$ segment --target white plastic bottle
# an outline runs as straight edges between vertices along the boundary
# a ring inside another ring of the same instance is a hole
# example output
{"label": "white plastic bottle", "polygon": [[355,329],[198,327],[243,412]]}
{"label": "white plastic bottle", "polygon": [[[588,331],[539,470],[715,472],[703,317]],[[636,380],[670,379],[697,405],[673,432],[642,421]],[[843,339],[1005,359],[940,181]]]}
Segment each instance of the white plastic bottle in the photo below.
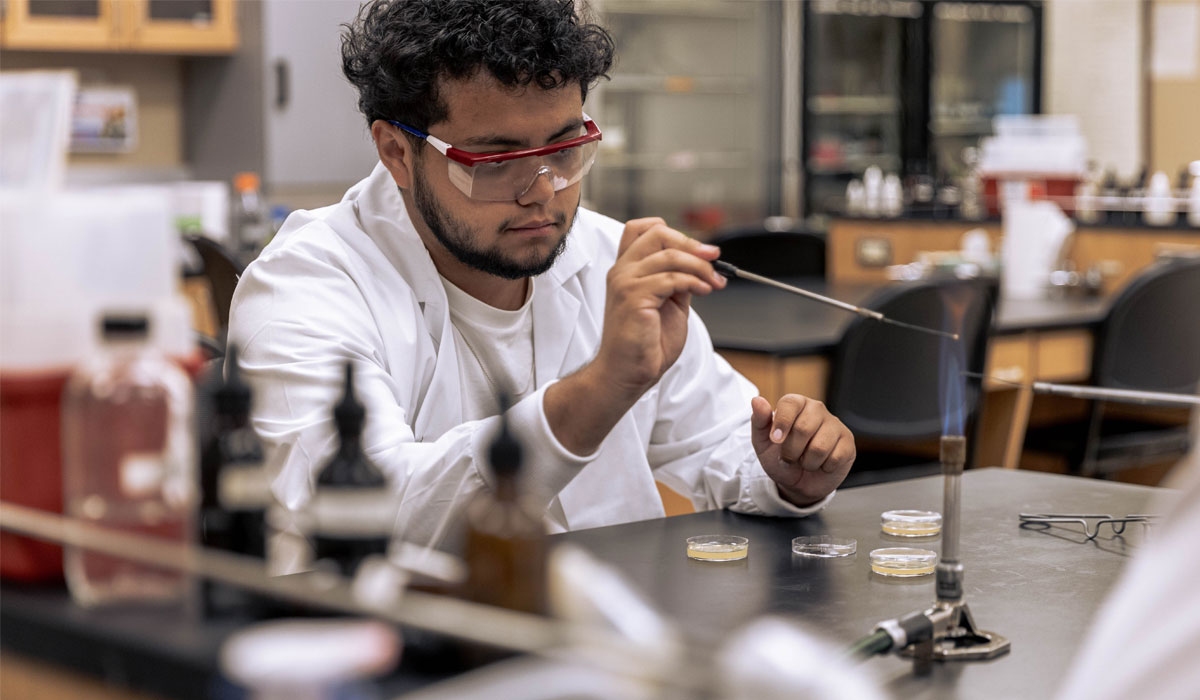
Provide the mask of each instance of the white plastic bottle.
{"label": "white plastic bottle", "polygon": [[1143,219],[1146,224],[1153,226],[1166,226],[1174,223],[1176,216],[1175,205],[1168,177],[1165,172],[1159,171],[1152,176],[1143,196]]}
{"label": "white plastic bottle", "polygon": [[270,236],[270,225],[267,208],[261,193],[259,176],[252,172],[239,172],[234,179],[235,198],[233,204],[233,228],[234,244],[238,255],[244,264],[255,258]]}
{"label": "white plastic bottle", "polygon": [[[99,351],[93,359],[80,365],[68,381],[63,401],[63,469],[64,505],[67,515],[106,528],[124,531],[182,545],[194,541],[196,493],[192,384],[186,374],[150,342],[148,314],[106,315],[102,318]],[[128,601],[190,603],[192,590],[189,578],[175,569],[159,568],[70,546],[65,553],[65,572],[71,594],[80,605],[91,606]]]}

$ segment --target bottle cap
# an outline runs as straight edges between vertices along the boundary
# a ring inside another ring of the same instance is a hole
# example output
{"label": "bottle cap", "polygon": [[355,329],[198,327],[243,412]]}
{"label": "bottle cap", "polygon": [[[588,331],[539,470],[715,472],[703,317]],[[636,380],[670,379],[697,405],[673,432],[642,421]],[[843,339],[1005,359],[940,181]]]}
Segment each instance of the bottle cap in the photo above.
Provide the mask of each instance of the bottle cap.
{"label": "bottle cap", "polygon": [[333,411],[334,419],[340,435],[344,437],[348,436],[357,438],[361,434],[365,420],[365,407],[357,399],[354,392],[353,369],[352,363],[346,362],[344,372],[344,386],[342,398],[335,406]]}
{"label": "bottle cap", "polygon": [[101,320],[101,331],[104,338],[109,339],[134,339],[147,337],[149,332],[149,320],[145,314],[105,314]]}
{"label": "bottle cap", "polygon": [[239,352],[236,345],[230,344],[227,349],[226,362],[226,375],[224,380],[215,391],[214,399],[216,408],[219,414],[234,417],[249,415],[251,400],[251,389],[241,378],[238,363],[238,356]]}
{"label": "bottle cap", "polygon": [[506,394],[502,394],[499,398],[500,408],[500,426],[489,448],[489,460],[494,474],[498,477],[508,477],[515,476],[520,471],[523,451],[520,443],[510,429],[507,412],[509,401]]}
{"label": "bottle cap", "polygon": [[233,182],[235,191],[239,193],[259,189],[260,185],[260,180],[258,174],[254,172],[240,172],[235,175]]}

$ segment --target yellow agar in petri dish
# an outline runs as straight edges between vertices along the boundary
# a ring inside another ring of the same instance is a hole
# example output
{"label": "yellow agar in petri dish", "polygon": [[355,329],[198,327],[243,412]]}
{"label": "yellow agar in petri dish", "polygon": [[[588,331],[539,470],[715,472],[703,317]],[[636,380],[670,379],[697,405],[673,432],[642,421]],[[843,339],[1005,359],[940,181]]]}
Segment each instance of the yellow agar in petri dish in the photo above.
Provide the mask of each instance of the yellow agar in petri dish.
{"label": "yellow agar in petri dish", "polygon": [[942,527],[942,517],[940,513],[930,511],[910,510],[896,510],[884,512],[881,516],[881,529],[886,534],[901,537],[928,537],[938,535]]}
{"label": "yellow agar in petri dish", "polygon": [[703,535],[687,538],[687,556],[698,561],[732,561],[744,559],[748,554],[748,548],[749,540],[745,537],[726,535]]}
{"label": "yellow agar in petri dish", "polygon": [[910,577],[926,575],[934,573],[938,559],[937,553],[930,550],[911,548],[883,548],[874,550],[870,554],[871,568],[873,572],[884,576],[897,577]]}

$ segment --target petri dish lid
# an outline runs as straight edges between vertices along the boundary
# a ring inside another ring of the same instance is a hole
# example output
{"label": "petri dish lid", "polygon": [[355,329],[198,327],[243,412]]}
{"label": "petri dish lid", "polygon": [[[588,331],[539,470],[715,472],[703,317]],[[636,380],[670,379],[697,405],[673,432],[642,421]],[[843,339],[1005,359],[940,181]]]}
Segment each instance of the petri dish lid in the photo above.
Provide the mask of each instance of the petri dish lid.
{"label": "petri dish lid", "polygon": [[729,535],[700,535],[687,538],[687,556],[692,559],[700,561],[734,561],[744,559],[748,553],[749,539],[744,537]]}
{"label": "petri dish lid", "polygon": [[881,527],[884,533],[904,537],[918,537],[931,536],[940,533],[942,525],[942,517],[940,513],[932,511],[912,510],[894,510],[881,513]]}
{"label": "petri dish lid", "polygon": [[829,558],[850,556],[856,553],[857,547],[857,540],[850,538],[842,538],[825,535],[805,536],[797,537],[792,540],[792,550],[794,554],[810,557]]}
{"label": "petri dish lid", "polygon": [[938,559],[938,554],[931,550],[903,547],[885,548],[873,550],[870,554],[871,567],[873,572],[886,576],[903,577],[927,575],[934,572]]}

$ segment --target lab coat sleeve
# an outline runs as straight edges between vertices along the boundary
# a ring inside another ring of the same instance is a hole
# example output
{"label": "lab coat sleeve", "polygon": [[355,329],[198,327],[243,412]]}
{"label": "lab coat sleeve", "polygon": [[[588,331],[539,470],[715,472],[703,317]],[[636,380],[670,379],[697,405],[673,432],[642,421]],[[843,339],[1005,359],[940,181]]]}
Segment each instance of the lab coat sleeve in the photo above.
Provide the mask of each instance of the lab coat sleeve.
{"label": "lab coat sleeve", "polygon": [[803,516],[821,510],[834,494],[813,505],[801,509],[780,497],[774,481],[763,470],[753,449],[750,437],[751,399],[758,394],[757,389],[713,350],[711,340],[703,323],[694,312],[689,315],[688,337],[683,351],[673,367],[665,373],[658,386],[658,412],[648,451],[648,457],[657,480],[690,499],[697,509],[728,508],[737,512],[777,516]]}
{"label": "lab coat sleeve", "polygon": [[[296,526],[295,517],[310,498],[317,473],[337,447],[331,409],[341,397],[345,362],[353,363],[357,397],[366,406],[367,420],[362,440],[367,457],[387,474],[398,499],[397,535],[410,542],[437,546],[451,530],[463,505],[486,486],[488,446],[499,423],[499,417],[461,423],[433,439],[418,441],[413,430],[411,401],[428,367],[388,368],[380,352],[383,342],[364,297],[339,260],[320,255],[287,254],[286,259],[264,259],[249,267],[238,286],[231,318],[230,339],[241,347],[240,366],[255,395],[253,424],[264,443],[269,467],[278,471],[272,488]],[[589,459],[570,454],[551,436],[542,409],[544,386],[509,409],[510,424],[524,444],[527,483],[540,486],[534,495],[547,505]],[[389,312],[414,314],[413,344],[425,333],[414,301],[413,310],[393,309]],[[436,410],[432,396],[421,410]]]}

